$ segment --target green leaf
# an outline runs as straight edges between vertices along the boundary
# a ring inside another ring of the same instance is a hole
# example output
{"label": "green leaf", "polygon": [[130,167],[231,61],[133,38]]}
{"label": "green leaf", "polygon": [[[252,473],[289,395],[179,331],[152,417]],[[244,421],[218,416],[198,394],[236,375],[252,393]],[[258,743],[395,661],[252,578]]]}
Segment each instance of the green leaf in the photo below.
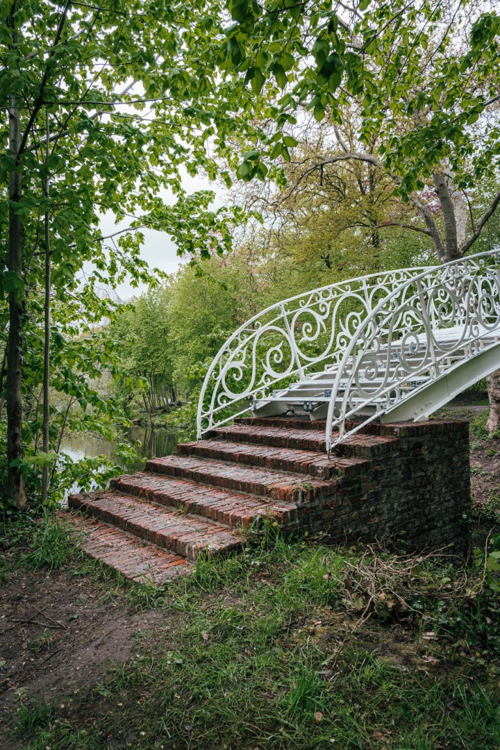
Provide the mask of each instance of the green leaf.
{"label": "green leaf", "polygon": [[243,23],[249,17],[248,10],[248,0],[232,0],[229,4],[229,8],[231,13],[231,17],[239,23]]}
{"label": "green leaf", "polygon": [[4,291],[8,293],[20,293],[24,288],[24,281],[16,272],[12,271],[5,271],[2,275],[2,286]]}
{"label": "green leaf", "polygon": [[272,67],[272,71],[278,85],[281,89],[285,88],[288,81],[288,79],[284,69],[279,63],[275,63]]}
{"label": "green leaf", "polygon": [[342,69],[337,69],[331,73],[328,79],[328,87],[330,91],[334,92],[339,86],[341,82],[342,76]]}
{"label": "green leaf", "polygon": [[236,173],[237,177],[241,179],[248,179],[254,168],[253,164],[247,161],[243,161],[239,166]]}
{"label": "green leaf", "polygon": [[324,118],[325,114],[325,109],[320,105],[318,105],[314,107],[313,114],[315,119],[319,122]]}
{"label": "green leaf", "polygon": [[246,161],[253,161],[259,158],[260,153],[257,149],[253,149],[247,151],[243,153],[243,159]]}
{"label": "green leaf", "polygon": [[326,38],[322,37],[318,37],[315,42],[312,49],[312,53],[318,66],[322,66],[326,60],[327,57],[330,51],[330,43]]}
{"label": "green leaf", "polygon": [[281,156],[282,152],[283,146],[282,142],[277,142],[273,147],[269,153],[269,158],[271,159],[275,159]]}
{"label": "green leaf", "polygon": [[251,79],[251,86],[252,90],[255,94],[259,94],[265,82],[265,78],[260,69],[256,68],[254,73]]}
{"label": "green leaf", "polygon": [[294,67],[295,62],[295,58],[290,53],[285,51],[280,55],[279,62],[285,71],[289,70]]}

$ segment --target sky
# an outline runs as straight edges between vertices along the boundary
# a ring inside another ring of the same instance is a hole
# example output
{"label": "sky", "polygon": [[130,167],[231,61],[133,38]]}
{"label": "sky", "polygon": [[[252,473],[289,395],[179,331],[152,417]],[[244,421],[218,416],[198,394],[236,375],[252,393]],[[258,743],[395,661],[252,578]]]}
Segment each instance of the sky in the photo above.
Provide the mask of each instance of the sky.
{"label": "sky", "polygon": [[[144,241],[141,253],[141,257],[151,266],[170,274],[179,269],[186,259],[178,256],[176,252],[176,245],[169,235],[155,230],[142,230],[144,235]],[[133,287],[128,283],[123,283],[111,292],[106,288],[106,294],[110,293],[111,297],[126,301],[146,290],[145,286]],[[102,217],[100,227],[103,234],[108,235],[126,226],[126,221],[116,225],[110,212]]]}
{"label": "sky", "polygon": [[[175,242],[168,234],[153,230],[143,230],[145,238],[140,256],[151,266],[170,274],[176,271],[190,259],[186,256],[178,256]],[[193,192],[200,190],[212,190],[216,195],[211,207],[216,209],[223,203],[225,195],[223,188],[218,184],[201,175],[194,177],[184,174],[182,178],[182,185],[186,191]],[[123,283],[114,290],[103,288],[103,294],[114,299],[118,298],[124,302],[136,297],[146,290],[146,286],[133,287],[128,283]],[[100,226],[103,235],[107,235],[127,226],[127,221],[115,225],[112,212],[102,215]],[[167,191],[161,193],[162,197],[169,203]]]}

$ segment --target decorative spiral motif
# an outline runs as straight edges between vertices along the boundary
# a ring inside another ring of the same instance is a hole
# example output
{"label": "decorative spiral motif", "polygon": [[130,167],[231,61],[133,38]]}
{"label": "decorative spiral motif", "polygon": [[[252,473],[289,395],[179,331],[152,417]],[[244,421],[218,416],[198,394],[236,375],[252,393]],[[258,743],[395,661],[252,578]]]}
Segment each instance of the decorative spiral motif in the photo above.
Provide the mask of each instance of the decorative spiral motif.
{"label": "decorative spiral motif", "polygon": [[360,407],[373,405],[374,411],[367,422],[400,402],[425,379],[436,377],[448,368],[450,356],[466,347],[470,357],[490,344],[487,337],[490,332],[500,327],[498,252],[483,257],[466,259],[449,267],[438,267],[394,290],[363,323],[357,334],[357,341],[350,344],[337,375],[337,383],[332,392],[332,427],[339,425],[360,411]]}
{"label": "decorative spiral motif", "polygon": [[[500,317],[498,257],[497,251],[441,266],[388,271],[323,287],[275,304],[246,323],[225,342],[210,367],[201,391],[198,414],[198,435],[247,411],[254,400],[268,398],[274,388],[282,388],[310,373],[328,368],[335,379],[331,397],[332,426],[339,425],[342,431],[344,421],[355,414],[361,405],[376,402],[378,414],[405,397],[417,377],[436,376],[447,367],[446,362],[455,350],[469,346],[471,352],[481,350],[487,333],[499,327]],[[449,340],[441,334],[448,328],[459,332]]]}

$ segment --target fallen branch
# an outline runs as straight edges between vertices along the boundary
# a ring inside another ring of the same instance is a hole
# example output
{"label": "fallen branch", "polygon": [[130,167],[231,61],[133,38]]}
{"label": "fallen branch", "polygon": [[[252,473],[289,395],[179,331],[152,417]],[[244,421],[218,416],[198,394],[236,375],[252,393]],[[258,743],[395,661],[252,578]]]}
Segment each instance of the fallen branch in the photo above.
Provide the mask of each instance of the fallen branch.
{"label": "fallen branch", "polygon": [[64,629],[65,627],[64,625],[60,624],[45,623],[30,619],[24,619],[10,618],[10,622],[21,624],[30,624],[35,625],[46,628],[60,629]]}
{"label": "fallen branch", "polygon": [[36,607],[36,611],[45,618],[59,626],[67,630],[67,626],[60,622],[61,621],[56,620],[37,608]]}

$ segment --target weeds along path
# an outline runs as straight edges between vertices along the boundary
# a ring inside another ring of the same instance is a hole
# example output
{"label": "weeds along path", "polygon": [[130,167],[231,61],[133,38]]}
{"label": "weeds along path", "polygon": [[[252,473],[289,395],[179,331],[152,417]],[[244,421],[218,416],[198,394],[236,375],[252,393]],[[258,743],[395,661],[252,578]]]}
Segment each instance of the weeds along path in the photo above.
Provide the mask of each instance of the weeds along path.
{"label": "weeds along path", "polygon": [[[445,557],[399,556],[374,548],[327,547],[317,540],[288,543],[270,533],[267,544],[225,559],[199,562],[192,575],[158,587],[130,585],[98,565],[82,558],[69,542],[64,528],[52,522],[3,537],[0,595],[0,737],[6,750],[187,750],[238,749],[305,750],[332,747],[372,750],[456,750],[496,750],[500,741],[500,729],[495,708],[498,694],[499,614],[493,571],[485,567],[485,539],[494,540],[493,503],[479,509],[476,521],[476,546],[470,567],[455,566]],[[486,438],[480,419],[472,428],[472,454],[487,474],[498,454],[498,441]],[[473,471],[473,490],[486,478]]]}

